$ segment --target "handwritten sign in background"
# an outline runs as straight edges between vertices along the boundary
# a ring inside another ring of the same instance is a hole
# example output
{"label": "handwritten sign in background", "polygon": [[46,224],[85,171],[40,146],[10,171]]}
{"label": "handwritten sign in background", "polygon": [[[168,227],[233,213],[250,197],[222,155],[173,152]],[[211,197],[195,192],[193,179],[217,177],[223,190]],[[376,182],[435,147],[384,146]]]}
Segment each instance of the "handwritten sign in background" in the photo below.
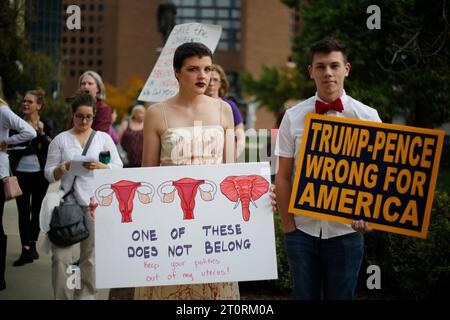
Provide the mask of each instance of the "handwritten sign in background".
{"label": "handwritten sign in background", "polygon": [[174,75],[173,64],[173,58],[176,48],[180,45],[187,42],[200,42],[204,44],[213,52],[214,52],[220,39],[222,28],[220,25],[209,25],[197,23],[185,23],[187,24],[176,25],[173,29],[144,87],[139,96],[138,100],[152,102],[160,102],[177,94],[179,88],[178,83]]}
{"label": "handwritten sign in background", "polygon": [[307,119],[298,160],[290,203],[289,212],[346,223],[361,219],[369,222],[370,226],[376,229],[418,237],[426,238],[444,134],[443,131],[388,124],[310,114]]}
{"label": "handwritten sign in background", "polygon": [[[247,222],[243,220],[242,202],[234,209],[235,203],[230,201],[220,190],[220,184],[226,177],[234,175],[260,175],[270,184],[270,168],[268,162],[259,163],[191,166],[123,169],[117,170],[95,170],[95,188],[122,180],[151,183],[157,189],[162,182],[188,177],[196,179],[206,179],[215,182],[218,191],[212,201],[203,201],[198,188],[195,199],[194,220],[184,220],[180,197],[176,191],[173,203],[163,203],[158,195],[154,195],[151,203],[146,204],[139,202],[137,192],[133,199],[132,222],[122,223],[116,194],[110,206],[98,206],[95,215],[95,227],[96,287],[103,288],[148,286],[276,279],[277,273],[273,216],[268,192],[255,201],[256,207],[250,203],[250,217]],[[138,234],[143,230],[148,236],[144,239]]]}

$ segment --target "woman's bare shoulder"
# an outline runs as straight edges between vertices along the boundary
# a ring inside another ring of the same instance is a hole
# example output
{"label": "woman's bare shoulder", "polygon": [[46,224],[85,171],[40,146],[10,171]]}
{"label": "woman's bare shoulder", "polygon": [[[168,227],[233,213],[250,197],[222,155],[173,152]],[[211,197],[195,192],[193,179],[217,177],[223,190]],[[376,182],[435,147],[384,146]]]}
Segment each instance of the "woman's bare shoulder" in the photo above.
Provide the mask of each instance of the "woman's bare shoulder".
{"label": "woman's bare shoulder", "polygon": [[162,134],[167,128],[167,107],[171,107],[167,100],[162,102],[154,104],[147,108],[144,123],[144,128],[147,122],[151,127],[155,129],[158,134]]}
{"label": "woman's bare shoulder", "polygon": [[220,101],[222,101],[222,99],[213,98],[209,96],[205,95],[202,96],[204,103],[206,103],[211,105],[215,105],[220,106]]}
{"label": "woman's bare shoulder", "polygon": [[220,98],[221,104],[222,119],[225,119],[224,124],[226,128],[234,128],[234,119],[232,109],[230,104],[225,101],[221,99]]}
{"label": "woman's bare shoulder", "polygon": [[162,114],[163,103],[157,103],[152,105],[147,108],[146,113],[147,115],[151,115],[152,117],[156,117],[160,116],[161,118]]}
{"label": "woman's bare shoulder", "polygon": [[156,103],[158,104],[154,104],[147,108],[146,112],[145,121],[146,122],[148,122],[152,124],[156,124],[160,123],[163,118],[162,111],[162,104],[160,103]]}

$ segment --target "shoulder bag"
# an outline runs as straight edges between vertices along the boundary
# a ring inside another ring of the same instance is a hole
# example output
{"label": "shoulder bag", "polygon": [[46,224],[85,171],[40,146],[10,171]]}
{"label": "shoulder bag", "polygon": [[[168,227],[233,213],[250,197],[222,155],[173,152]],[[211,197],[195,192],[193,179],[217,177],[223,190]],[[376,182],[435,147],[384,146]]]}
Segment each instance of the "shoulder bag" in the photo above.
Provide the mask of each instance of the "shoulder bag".
{"label": "shoulder bag", "polygon": [[[87,221],[82,207],[76,201],[68,201],[68,197],[74,192],[75,176],[71,189],[63,197],[59,205],[53,209],[53,211],[50,223],[50,229],[47,234],[51,242],[58,246],[65,247],[73,245],[86,239],[89,237],[89,230],[88,226],[89,222]],[[94,129],[89,138],[83,151],[82,155],[86,154],[89,147],[96,132]]]}
{"label": "shoulder bag", "polygon": [[5,200],[10,200],[17,197],[22,195],[22,191],[18,182],[18,180],[16,176],[11,175],[3,178],[3,184]]}

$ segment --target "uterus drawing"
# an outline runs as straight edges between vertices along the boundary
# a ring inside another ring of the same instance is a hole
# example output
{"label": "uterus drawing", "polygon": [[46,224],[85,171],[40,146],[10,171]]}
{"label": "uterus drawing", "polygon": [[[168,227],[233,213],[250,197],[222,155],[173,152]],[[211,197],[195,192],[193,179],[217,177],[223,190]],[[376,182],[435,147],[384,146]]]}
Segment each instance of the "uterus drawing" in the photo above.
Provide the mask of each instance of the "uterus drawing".
{"label": "uterus drawing", "polygon": [[246,175],[242,176],[230,176],[224,179],[220,184],[220,190],[229,200],[236,203],[233,209],[236,209],[240,202],[242,205],[242,212],[243,220],[247,222],[250,218],[250,211],[249,207],[251,202],[257,208],[255,201],[269,191],[269,182],[261,176],[257,175]]}
{"label": "uterus drawing", "polygon": [[113,195],[115,194],[118,201],[119,209],[121,213],[122,223],[128,223],[132,222],[133,203],[135,195],[137,192],[139,201],[144,204],[148,204],[151,203],[156,189],[150,183],[144,182],[137,182],[126,180],[121,180],[113,184],[105,184],[96,189],[95,194],[96,199],[100,206],[110,206],[113,200]]}
{"label": "uterus drawing", "polygon": [[[167,181],[161,184],[157,189],[157,193],[163,203],[170,203],[174,201],[175,193],[177,191],[179,197],[180,197],[184,220],[190,220],[194,219],[195,200],[198,190],[200,190],[200,195],[202,200],[207,201],[213,200],[217,189],[217,187],[214,182],[204,179],[198,180],[190,178],[185,178],[175,181]],[[210,186],[209,190],[208,190],[201,186]],[[169,191],[166,190],[170,187]]]}

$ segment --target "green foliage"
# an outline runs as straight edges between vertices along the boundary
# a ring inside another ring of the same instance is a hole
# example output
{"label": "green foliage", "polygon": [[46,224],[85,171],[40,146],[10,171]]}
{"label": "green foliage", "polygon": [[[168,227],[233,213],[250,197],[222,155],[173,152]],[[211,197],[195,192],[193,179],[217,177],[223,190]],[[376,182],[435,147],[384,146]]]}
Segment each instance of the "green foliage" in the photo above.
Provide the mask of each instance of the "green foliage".
{"label": "green foliage", "polygon": [[300,84],[298,80],[299,76],[298,71],[293,68],[283,68],[279,70],[275,67],[266,66],[262,66],[261,74],[259,79],[254,79],[250,73],[244,71],[241,75],[240,80],[243,89],[248,95],[253,95],[258,102],[276,115],[284,108],[284,104],[290,99],[299,98],[300,88]]}
{"label": "green foliage", "polygon": [[246,291],[252,294],[256,294],[259,296],[264,295],[269,297],[269,299],[274,299],[274,296],[286,298],[290,297],[291,293],[291,287],[289,267],[288,265],[284,242],[284,234],[281,227],[281,223],[279,213],[275,211],[274,216],[275,232],[278,278],[277,280],[259,281],[240,282],[239,285],[241,294],[245,295]]}
{"label": "green foliage", "polygon": [[366,253],[365,257],[367,265],[375,264],[381,268],[381,280],[382,290],[398,297],[412,299],[448,299],[450,295],[450,248],[448,244],[450,240],[450,196],[445,192],[436,192],[432,210],[427,238],[423,239],[376,231],[366,236]]}
{"label": "green foliage", "polygon": [[20,33],[18,29],[19,13],[19,8],[11,5],[9,1],[0,1],[0,37],[1,41],[0,50],[0,75],[2,78],[5,97],[8,100],[15,97],[16,92],[14,88],[20,85],[21,81],[21,77],[20,64],[26,53],[26,43],[24,37],[20,36]]}
{"label": "green foliage", "polygon": [[43,54],[38,52],[28,51],[25,55],[23,61],[23,71],[21,74],[21,82],[16,90],[20,93],[23,93],[31,88],[41,88],[46,91],[47,94],[51,93],[52,89],[52,85],[59,80],[55,73],[55,69],[53,63],[50,58]]}
{"label": "green foliage", "polygon": [[[405,115],[410,124],[423,127],[432,127],[450,120],[450,108],[448,107],[450,98],[450,82],[449,9],[444,0],[438,1],[432,5],[423,0],[380,1],[376,4],[381,8],[381,30],[369,30],[365,24],[369,16],[365,11],[372,2],[367,0],[346,0],[332,3],[326,0],[314,0],[297,4],[303,21],[303,27],[294,44],[295,60],[301,73],[300,83],[309,82],[306,66],[309,64],[307,51],[311,44],[327,36],[332,36],[340,39],[347,44],[350,50],[349,60],[352,65],[349,79],[346,83],[347,92],[355,98],[377,109],[384,120],[389,121],[394,114],[400,113]],[[310,86],[302,86],[302,93],[305,98],[314,93]]]}
{"label": "green foliage", "polygon": [[291,292],[291,282],[289,268],[285,249],[284,234],[281,225],[280,215],[277,211],[274,215],[275,229],[276,244],[276,248],[278,271],[278,280],[271,281],[271,283],[275,288],[281,292]]}
{"label": "green foliage", "polygon": [[290,8],[294,8],[299,6],[300,2],[299,0],[281,0],[281,2]]}
{"label": "green foliage", "polygon": [[22,61],[23,65],[23,69],[19,74],[19,81],[15,86],[11,97],[7,100],[10,106],[17,114],[21,115],[22,101],[26,91],[36,89],[43,89],[46,93],[46,103],[41,115],[47,119],[52,120],[54,125],[55,134],[67,129],[70,115],[70,109],[61,95],[54,97],[52,95],[52,85],[59,81],[55,72],[54,67],[50,59],[42,53],[29,51],[25,54]]}
{"label": "green foliage", "polygon": [[71,113],[70,106],[66,102],[63,96],[61,95],[55,98],[47,99],[47,104],[42,114],[44,118],[52,120],[54,127],[54,131],[55,135],[63,131],[68,129],[69,121],[70,121]]}
{"label": "green foliage", "polygon": [[437,179],[436,189],[439,191],[444,191],[450,194],[450,145],[444,145],[443,148],[440,161],[439,171]]}
{"label": "green foliage", "polygon": [[62,80],[58,74],[56,74],[54,62],[48,57],[42,53],[29,51],[27,48],[27,42],[21,31],[21,13],[24,9],[20,7],[24,2],[15,1],[13,6],[7,1],[0,1],[0,37],[1,41],[0,50],[0,74],[2,78],[4,95],[6,100],[10,106],[17,114],[21,113],[22,100],[27,90],[42,89],[46,92],[46,106],[41,114],[48,119],[53,120],[55,127],[55,134],[67,128],[68,120],[70,112],[62,96],[52,97],[52,88],[56,82],[61,84]]}

